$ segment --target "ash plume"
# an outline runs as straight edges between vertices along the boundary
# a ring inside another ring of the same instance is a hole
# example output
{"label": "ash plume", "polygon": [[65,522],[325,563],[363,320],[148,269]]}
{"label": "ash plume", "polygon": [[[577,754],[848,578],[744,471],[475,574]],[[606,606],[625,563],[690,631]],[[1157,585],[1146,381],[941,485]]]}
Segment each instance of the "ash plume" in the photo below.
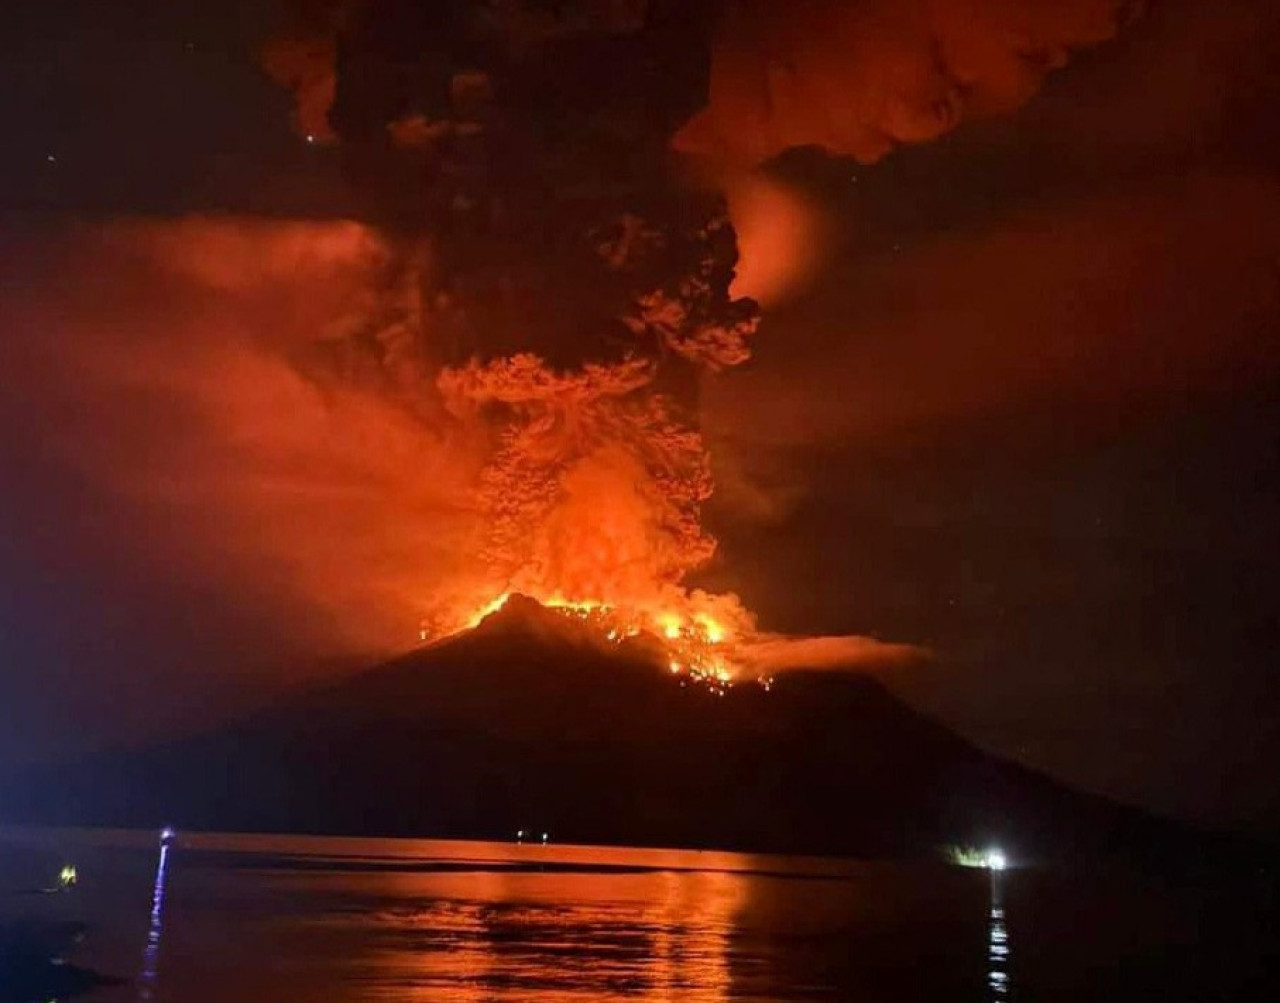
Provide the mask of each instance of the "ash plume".
{"label": "ash plume", "polygon": [[331,143],[338,139],[329,119],[337,91],[338,38],[348,21],[362,5],[362,0],[290,0],[280,4],[279,24],[275,32],[261,48],[258,54],[261,65],[274,82],[292,93],[295,103],[293,121],[295,132],[312,142]]}
{"label": "ash plume", "polygon": [[[967,116],[1007,110],[1024,101],[1071,49],[1109,39],[1135,8],[1118,0],[1082,0],[1050,9],[983,0],[913,3],[712,3],[424,4],[384,1],[312,4],[266,52],[268,66],[299,98],[299,126],[312,140],[339,137],[347,170],[386,226],[429,248],[432,266],[413,273],[419,309],[391,323],[436,371],[433,392],[485,461],[471,494],[478,530],[473,588],[479,602],[514,591],[578,602],[651,604],[660,596],[688,601],[687,579],[715,554],[700,511],[713,492],[710,458],[697,422],[700,377],[748,361],[759,308],[743,295],[781,296],[811,267],[819,227],[787,191],[740,174],[792,146],[819,145],[834,154],[876,160],[897,143],[935,138]],[[737,278],[738,234],[724,222],[725,196],[686,187],[667,167],[671,147],[706,159],[721,181],[750,259]],[[725,597],[735,623],[750,621],[734,597]],[[669,78],[653,79],[653,67],[671,67]],[[316,111],[332,97],[322,130]]]}
{"label": "ash plume", "polygon": [[1048,73],[1065,65],[1074,51],[1107,41],[1142,11],[1136,0],[1065,0],[1055,3],[1026,3],[998,0],[741,0],[729,3],[715,41],[707,106],[674,138],[677,149],[750,168],[791,148],[813,146],[866,163],[881,159],[897,145],[935,140],[969,118],[1011,112],[1032,97]]}
{"label": "ash plume", "polygon": [[[714,491],[709,454],[688,403],[663,385],[663,367],[713,371],[745,361],[756,320],[752,305],[728,298],[729,268],[719,267],[711,251],[693,274],[680,276],[674,289],[657,288],[638,296],[619,322],[632,341],[614,359],[558,369],[531,352],[443,367],[435,381],[447,411],[466,427],[488,427],[487,463],[474,490],[482,534],[476,567],[488,576],[478,595],[516,592],[656,612],[666,607],[716,607],[716,622],[746,626],[749,619],[733,595],[714,602],[684,589],[685,578],[710,560],[717,544],[703,527],[702,507]],[[629,267],[636,248],[610,245],[601,249],[611,271]],[[725,228],[715,221],[701,232],[702,240],[712,246]]]}
{"label": "ash plume", "polygon": [[359,347],[384,300],[390,249],[372,230],[357,224],[196,218],[68,226],[27,239],[0,271],[7,287],[5,364],[16,380],[0,404],[43,461],[66,468],[85,489],[84,510],[63,526],[73,536],[79,520],[95,527],[95,546],[131,545],[128,559],[145,579],[198,583],[270,612],[276,634],[308,650],[348,653],[398,650],[414,628],[433,578],[451,574],[464,560],[470,525],[463,499],[477,462],[428,414],[418,377],[409,369],[367,364]]}
{"label": "ash plume", "polygon": [[[1011,112],[1031,98],[1049,73],[1064,66],[1075,52],[1111,40],[1146,8],[1145,0],[1075,0],[1038,4],[998,0],[677,0],[576,0],[562,4],[461,2],[428,4],[391,0],[291,0],[281,29],[263,51],[264,66],[296,96],[299,127],[312,136],[332,136],[327,117],[337,98],[341,39],[353,22],[383,19],[387,47],[399,58],[377,67],[377,54],[350,47],[358,73],[384,78],[378,102],[385,128],[435,119],[452,74],[480,70],[497,49],[509,70],[521,55],[545,56],[549,45],[576,36],[633,36],[669,21],[686,20],[694,37],[710,48],[709,80],[702,95],[685,96],[702,107],[685,121],[672,141],[676,149],[749,167],[794,147],[815,146],[865,162],[877,161],[898,144],[934,140],[967,119]],[[667,63],[681,64],[669,36]],[[435,88],[434,102],[422,101],[424,85]],[[398,39],[389,39],[391,25],[404,32]]]}
{"label": "ash plume", "polygon": [[665,583],[676,583],[711,556],[715,545],[702,527],[699,507],[713,492],[709,459],[700,436],[671,413],[671,403],[651,390],[655,367],[643,359],[607,366],[588,365],[573,373],[555,373],[534,356],[523,355],[483,365],[477,363],[443,372],[439,379],[449,410],[466,420],[478,409],[503,412],[492,418],[500,429],[495,455],[481,476],[480,495],[487,535],[481,558],[501,583],[532,594],[600,598],[620,593],[635,597]]}
{"label": "ash plume", "polygon": [[[453,589],[471,602],[514,590],[601,602],[618,597],[651,608],[672,603],[750,629],[750,617],[735,597],[699,593],[689,582],[716,551],[701,514],[715,487],[699,417],[704,374],[740,367],[749,357],[759,315],[744,293],[770,294],[748,267],[735,287],[738,249],[721,194],[689,187],[669,170],[670,149],[700,130],[681,129],[703,108],[718,122],[739,31],[754,18],[781,17],[777,35],[804,67],[811,58],[816,92],[846,104],[811,33],[847,39],[852,21],[829,33],[822,5],[733,8],[722,22],[716,5],[662,3],[483,4],[337,1],[294,5],[291,26],[263,51],[264,64],[299,100],[296,128],[317,142],[339,141],[346,173],[364,197],[370,224],[297,227],[202,221],[114,228],[85,247],[130,263],[121,282],[153,317],[111,352],[93,337],[101,305],[85,303],[68,356],[105,402],[137,395],[166,399],[187,420],[131,430],[114,452],[71,430],[58,436],[72,460],[104,484],[124,484],[142,506],[171,506],[191,520],[187,559],[238,582],[254,578],[265,565],[292,571],[287,589],[318,617],[380,647]],[[1064,6],[1061,17],[1024,26],[1026,36],[1051,53],[1110,35],[1119,8],[1099,3]],[[893,48],[901,63],[866,62],[860,79],[874,96],[914,79],[914,42]],[[977,74],[965,113],[999,106],[991,94],[1024,94],[1035,73]],[[177,318],[144,288],[156,274],[202,308]],[[913,32],[927,13],[950,26],[980,6],[914,7]],[[815,137],[838,153],[873,153],[839,131]],[[739,198],[735,210],[747,234],[752,197]],[[816,139],[789,126],[777,133],[786,143]],[[916,135],[893,118],[885,132],[896,140]],[[857,108],[897,106],[868,96]],[[942,76],[963,75],[956,55]],[[58,367],[33,350],[46,375]]]}

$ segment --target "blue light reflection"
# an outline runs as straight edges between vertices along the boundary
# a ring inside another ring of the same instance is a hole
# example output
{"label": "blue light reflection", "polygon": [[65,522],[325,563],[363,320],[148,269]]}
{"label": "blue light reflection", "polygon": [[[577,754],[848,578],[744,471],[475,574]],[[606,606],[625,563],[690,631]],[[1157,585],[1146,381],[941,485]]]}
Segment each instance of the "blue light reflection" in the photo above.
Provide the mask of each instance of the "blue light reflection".
{"label": "blue light reflection", "polygon": [[1011,998],[1009,972],[1010,947],[1003,904],[1003,876],[1000,869],[992,869],[990,876],[991,884],[987,965],[990,999],[996,1003],[1005,1003]]}
{"label": "blue light reflection", "polygon": [[143,954],[142,972],[139,982],[140,989],[139,996],[140,1000],[151,1000],[157,977],[163,924],[163,915],[169,856],[173,840],[172,831],[166,829],[161,838],[158,862],[154,880],[148,935]]}

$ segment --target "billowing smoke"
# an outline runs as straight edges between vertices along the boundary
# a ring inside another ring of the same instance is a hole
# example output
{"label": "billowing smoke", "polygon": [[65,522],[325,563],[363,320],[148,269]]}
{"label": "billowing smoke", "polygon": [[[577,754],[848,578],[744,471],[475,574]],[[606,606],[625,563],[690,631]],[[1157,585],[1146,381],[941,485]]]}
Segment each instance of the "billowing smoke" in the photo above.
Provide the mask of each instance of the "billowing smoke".
{"label": "billowing smoke", "polygon": [[[425,120],[408,108],[413,64],[432,51],[457,71],[476,70],[482,39],[509,51],[537,51],[549,41],[577,34],[633,35],[652,22],[684,15],[691,23],[712,18],[716,24],[706,105],[673,138],[676,149],[741,166],[752,167],[790,148],[815,146],[865,162],[879,160],[897,144],[933,141],[968,118],[1008,113],[1031,99],[1048,73],[1065,65],[1074,51],[1110,40],[1145,8],[1145,0],[1061,0],[1052,4],[1013,0],[683,0],[641,0],[585,0],[553,5],[534,3],[384,3],[387,26],[399,24],[406,36],[389,42],[407,50],[382,73],[400,76],[400,108],[386,108],[386,124]],[[339,34],[375,0],[291,0],[285,26],[263,51],[264,64],[276,79],[296,95],[298,127],[309,136],[332,137],[328,117],[337,93]],[[427,28],[435,36],[418,52],[412,51],[414,32]]]}
{"label": "billowing smoke", "polygon": [[1030,99],[1050,71],[1065,65],[1074,50],[1107,41],[1141,9],[1136,0],[1063,0],[1049,3],[997,0],[739,0],[729,3],[715,43],[708,106],[683,128],[675,141],[678,149],[749,168],[792,148],[814,146],[867,163],[877,161],[897,145],[935,140],[968,118],[1012,111]]}
{"label": "billowing smoke", "polygon": [[803,289],[818,271],[827,241],[819,213],[797,192],[756,172],[760,166],[791,149],[813,147],[864,163],[878,162],[898,145],[933,141],[970,119],[1011,112],[1032,98],[1049,72],[1065,65],[1074,50],[1107,41],[1142,10],[1141,0],[1062,0],[1053,4],[1001,0],[734,0],[726,4],[714,41],[706,106],[681,126],[673,139],[674,148],[697,159],[727,191],[733,221],[741,236],[743,272],[735,289],[770,305]]}
{"label": "billowing smoke", "polygon": [[636,359],[610,367],[589,365],[574,373],[556,373],[532,355],[515,358],[444,371],[440,381],[451,410],[464,419],[479,409],[489,409],[500,429],[493,459],[483,474],[480,487],[488,536],[481,558],[505,586],[536,596],[557,594],[601,600],[620,593],[637,598],[665,583],[674,583],[709,558],[715,546],[701,526],[700,507],[713,490],[708,458],[700,436],[670,414],[671,403],[652,392],[653,364]]}
{"label": "billowing smoke", "polygon": [[338,38],[348,20],[361,6],[361,0],[290,0],[282,5],[282,24],[258,53],[262,66],[275,82],[292,93],[295,103],[293,126],[299,135],[314,143],[332,143],[338,138],[328,118],[337,94]]}
{"label": "billowing smoke", "polygon": [[[298,97],[300,127],[311,139],[340,135],[353,177],[372,190],[398,225],[428,233],[439,268],[420,279],[422,357],[442,363],[434,384],[444,410],[485,460],[471,494],[478,523],[474,567],[451,584],[474,601],[446,595],[430,619],[445,628],[467,622],[471,609],[513,591],[580,605],[622,605],[654,618],[665,606],[689,607],[687,579],[715,554],[700,511],[713,492],[710,459],[696,420],[698,376],[745,363],[757,320],[755,302],[784,296],[810,270],[821,249],[817,216],[783,188],[743,172],[792,147],[813,145],[870,162],[898,143],[934,139],[967,116],[1007,110],[1025,101],[1071,49],[1109,39],[1134,7],[1118,0],[1085,0],[1051,7],[990,0],[837,3],[830,0],[713,4],[627,3],[422,4],[387,2],[313,5],[286,38],[267,49],[268,66]],[[715,200],[671,193],[660,159],[674,137],[675,148],[702,158],[725,187],[747,260],[734,279],[737,250]],[[699,95],[698,75],[648,82],[642,68],[679,62],[688,48],[710,61],[710,89]],[[827,642],[791,654],[860,662],[877,645]],[[717,625],[752,626],[735,597],[725,596]],[[536,347],[549,329],[561,348],[554,363]],[[579,91],[607,70],[612,83],[597,94]],[[761,664],[787,660],[776,643]]]}
{"label": "billowing smoke", "polygon": [[[754,165],[791,146],[815,144],[869,161],[899,142],[932,138],[968,115],[1006,109],[1024,100],[1071,48],[1111,37],[1128,7],[1098,0],[1042,8],[1002,2],[729,4],[711,42],[685,26],[713,21],[670,3],[444,4],[327,1],[294,5],[289,28],[262,54],[269,72],[297,95],[297,129],[313,141],[342,140],[349,169],[395,237],[348,225],[294,228],[206,222],[112,231],[103,240],[208,307],[170,318],[182,340],[90,348],[94,339],[70,339],[102,393],[168,397],[188,420],[145,431],[124,454],[76,445],[77,461],[201,522],[198,560],[242,568],[259,560],[294,571],[294,589],[367,642],[385,641],[417,614],[448,630],[503,593],[635,609],[650,626],[677,610],[673,632],[751,633],[755,625],[735,597],[698,592],[688,582],[716,551],[701,514],[715,487],[697,416],[700,375],[745,363],[759,315],[744,293],[768,299],[794,282],[816,232],[791,198],[760,182],[736,182],[729,195],[750,258],[732,289],[737,252],[717,198],[675,192],[661,162],[670,142],[722,164]],[[798,648],[759,638],[762,670],[788,662],[895,660],[873,641],[817,642]],[[707,110],[680,129],[705,98],[696,71],[660,81],[626,70],[678,61],[685,49],[712,56]],[[163,310],[131,337],[157,338]],[[608,69],[610,83],[597,94],[581,89]]]}
{"label": "billowing smoke", "polygon": [[[339,138],[329,117],[337,101],[343,38],[370,25],[378,38],[380,51],[374,54],[357,46],[347,52],[347,71],[354,77],[366,76],[351,89],[382,90],[379,112],[390,141],[411,148],[427,145],[439,135],[434,106],[417,104],[422,84],[435,85],[443,92],[472,84],[484,87],[483,75],[470,77],[498,52],[517,59],[540,52],[547,44],[582,35],[629,35],[643,28],[651,0],[569,0],[557,3],[475,0],[282,0],[280,25],[258,54],[265,71],[295,96],[294,130],[312,142],[331,142]],[[422,72],[429,60],[434,71]]]}
{"label": "billowing smoke", "polygon": [[[492,597],[521,593],[577,611],[605,611],[613,636],[642,629],[701,647],[752,631],[754,623],[735,595],[714,596],[686,586],[686,578],[710,560],[717,544],[703,527],[702,507],[713,492],[710,456],[686,404],[663,386],[664,369],[717,370],[744,362],[757,321],[751,304],[728,298],[729,269],[716,253],[727,227],[714,220],[694,238],[702,251],[692,273],[678,272],[674,286],[639,293],[619,321],[628,338],[614,358],[558,369],[531,352],[444,367],[436,380],[445,408],[462,427],[487,429],[484,467],[474,488],[481,529],[473,572],[452,584],[463,593],[443,595],[427,622],[444,631],[468,623],[478,606],[492,605]],[[667,253],[667,243],[639,235],[640,225],[627,226],[597,248],[607,272],[645,273],[647,259]],[[712,676],[719,671],[708,657],[694,665],[684,655],[670,664]]]}
{"label": "billowing smoke", "polygon": [[[986,0],[657,0],[565,3],[456,3],[425,5],[395,0],[295,0],[289,26],[264,50],[264,61],[273,76],[296,94],[298,129],[314,142],[334,138],[333,120],[348,137],[422,151],[437,148],[451,135],[449,103],[457,113],[463,92],[493,97],[490,69],[497,69],[497,87],[539,89],[539,73],[529,74],[529,62],[565,59],[566,38],[635,38],[634,73],[651,73],[654,65],[680,66],[689,47],[710,71],[652,81],[651,91],[676,93],[669,105],[694,111],[664,123],[673,149],[692,156],[726,193],[744,259],[735,293],[769,304],[795,293],[817,270],[826,240],[819,214],[796,193],[751,172],[788,149],[813,147],[868,163],[880,160],[897,145],[932,141],[969,119],[1011,112],[1031,99],[1049,73],[1065,65],[1075,51],[1107,41],[1144,9],[1145,0],[1064,0],[1056,3]],[[372,24],[381,41],[346,45],[346,97],[339,101],[339,40],[362,34],[343,28],[353,22]],[[588,82],[568,77],[556,86],[557,99]],[[683,18],[690,28],[669,30]],[[711,25],[704,39],[696,26]]]}
{"label": "billowing smoke", "polygon": [[0,403],[14,409],[10,427],[48,462],[68,468],[89,493],[86,508],[102,512],[102,545],[132,538],[129,559],[157,581],[198,581],[222,595],[239,595],[276,615],[279,634],[315,651],[343,652],[396,649],[411,635],[435,580],[458,572],[471,531],[465,499],[477,462],[430,414],[426,379],[409,368],[372,363],[367,341],[383,350],[370,326],[388,297],[384,276],[391,257],[382,239],[357,224],[194,219],[72,227],[26,240],[5,265],[6,368],[31,405],[6,392]]}
{"label": "billowing smoke", "polygon": [[740,257],[732,288],[733,295],[751,298],[767,309],[795,296],[816,273],[833,241],[831,224],[817,205],[796,189],[766,175],[750,174],[724,176],[728,209],[736,234]]}
{"label": "billowing smoke", "polygon": [[335,49],[333,39],[318,36],[313,38],[281,38],[273,41],[262,53],[263,65],[276,82],[294,93],[296,104],[294,122],[295,131],[312,142],[330,143],[336,140],[336,134],[330,125],[328,116],[336,95]]}
{"label": "billowing smoke", "polygon": [[[713,488],[706,446],[676,402],[656,388],[657,364],[637,358],[562,373],[529,355],[439,369],[409,327],[416,305],[400,291],[399,254],[363,225],[195,218],[71,227],[25,243],[27,260],[6,265],[5,284],[26,294],[8,303],[6,365],[36,409],[8,394],[1,404],[31,432],[32,446],[85,482],[113,549],[129,537],[137,573],[160,582],[196,581],[272,612],[278,631],[304,650],[330,653],[392,651],[408,644],[424,614],[440,630],[456,629],[497,593],[513,591],[619,608],[639,629],[682,635],[687,647],[754,632],[752,619],[735,597],[685,588],[683,580],[715,550],[699,512]],[[870,641],[844,649],[861,663],[888,664],[892,655]],[[774,645],[741,667],[773,672],[781,664]],[[711,357],[737,356],[718,327],[709,337]],[[672,324],[666,333],[691,353],[700,339]]]}

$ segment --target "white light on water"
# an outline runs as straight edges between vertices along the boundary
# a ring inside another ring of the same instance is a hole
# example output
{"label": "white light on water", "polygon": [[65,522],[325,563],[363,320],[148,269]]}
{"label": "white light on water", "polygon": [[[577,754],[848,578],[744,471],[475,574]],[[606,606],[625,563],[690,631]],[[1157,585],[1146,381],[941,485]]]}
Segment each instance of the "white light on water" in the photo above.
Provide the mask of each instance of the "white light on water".
{"label": "white light on water", "polygon": [[173,844],[174,831],[167,827],[162,830],[158,862],[153,885],[153,892],[148,933],[143,955],[143,963],[139,983],[140,988],[139,997],[144,1003],[151,1000],[156,985],[163,927],[165,894],[170,852]]}
{"label": "white light on water", "polygon": [[1007,865],[1007,859],[1004,853],[999,849],[994,848],[987,851],[986,858],[986,867],[992,871],[1002,871],[1006,869]]}

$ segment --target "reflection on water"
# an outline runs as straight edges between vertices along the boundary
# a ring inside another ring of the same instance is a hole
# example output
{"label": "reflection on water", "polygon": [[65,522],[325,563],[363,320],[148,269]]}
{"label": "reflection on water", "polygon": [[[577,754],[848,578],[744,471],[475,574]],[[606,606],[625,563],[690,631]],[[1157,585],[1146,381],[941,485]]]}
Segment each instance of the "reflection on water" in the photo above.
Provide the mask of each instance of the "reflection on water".
{"label": "reflection on water", "polygon": [[1010,950],[1003,901],[1003,872],[993,869],[990,874],[991,890],[988,943],[988,982],[991,992],[991,999],[999,1003],[1010,998],[1009,964]]}
{"label": "reflection on water", "polygon": [[151,1000],[157,978],[163,922],[165,890],[172,839],[167,831],[161,835],[156,871],[153,883],[148,931],[139,983],[139,997],[143,1000]]}
{"label": "reflection on water", "polygon": [[[39,903],[72,906],[91,931],[77,960],[94,969],[130,976],[132,992],[103,991],[102,1003],[129,997],[155,1003],[390,1003],[628,1003],[928,1000],[954,1003],[1008,1003],[1013,997],[1010,938],[1018,940],[1017,997],[1050,1003],[1127,1000],[1277,999],[1280,995],[1237,992],[1235,983],[1274,988],[1275,980],[1259,971],[1277,939],[1252,900],[1127,885],[1117,875],[1063,874],[1031,870],[994,874],[923,864],[878,864],[709,853],[532,845],[189,835],[157,847],[154,833],[55,833],[30,836],[32,843],[78,863],[81,880],[71,896],[39,896]],[[1216,948],[1202,940],[1204,930],[1214,931]]]}
{"label": "reflection on water", "polygon": [[[713,1002],[727,999],[731,981],[728,952],[735,913],[741,902],[742,884],[733,874],[712,872],[681,875],[665,872],[629,875],[553,874],[496,871],[455,876],[436,883],[423,901],[417,893],[423,889],[418,875],[398,876],[393,893],[404,902],[366,917],[372,949],[362,980],[376,989],[378,999],[467,1000],[521,999],[594,1000],[632,997]],[[327,921],[341,926],[344,917],[334,916]]]}

